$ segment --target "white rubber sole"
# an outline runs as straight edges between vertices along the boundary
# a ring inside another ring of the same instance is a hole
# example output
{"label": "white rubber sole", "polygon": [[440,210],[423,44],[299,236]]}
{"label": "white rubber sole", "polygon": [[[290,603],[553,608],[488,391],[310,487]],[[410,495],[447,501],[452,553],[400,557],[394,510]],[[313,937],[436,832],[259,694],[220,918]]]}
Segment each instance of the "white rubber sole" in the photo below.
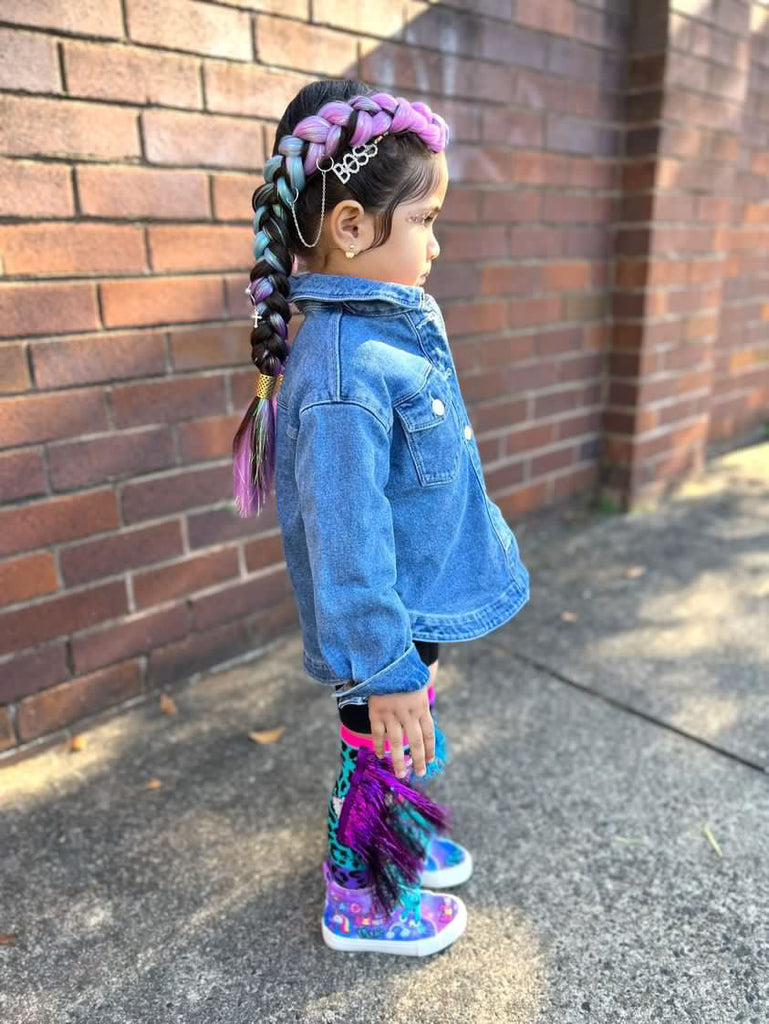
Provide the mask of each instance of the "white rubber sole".
{"label": "white rubber sole", "polygon": [[424,870],[421,877],[420,885],[425,888],[446,888],[456,886],[463,883],[471,876],[473,869],[472,855],[462,847],[465,854],[465,860],[458,864],[437,870]]}
{"label": "white rubber sole", "polygon": [[411,941],[397,940],[363,939],[340,936],[330,931],[321,919],[323,941],[329,947],[337,951],[386,953],[399,955],[424,956],[439,952],[454,942],[465,932],[467,923],[467,911],[463,901],[454,896],[458,904],[458,912],[451,922],[436,936]]}

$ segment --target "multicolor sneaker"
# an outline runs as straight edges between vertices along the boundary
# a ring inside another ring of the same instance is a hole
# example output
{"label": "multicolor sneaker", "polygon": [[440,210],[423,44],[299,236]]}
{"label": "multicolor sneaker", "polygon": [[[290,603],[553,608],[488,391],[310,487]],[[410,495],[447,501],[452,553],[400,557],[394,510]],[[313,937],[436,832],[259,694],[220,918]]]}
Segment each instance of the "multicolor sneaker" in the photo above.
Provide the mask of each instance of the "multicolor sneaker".
{"label": "multicolor sneaker", "polygon": [[428,888],[457,886],[467,880],[472,873],[473,864],[470,852],[458,843],[445,836],[434,835],[430,841],[422,874],[419,884]]}
{"label": "multicolor sneaker", "polygon": [[322,920],[322,934],[325,944],[336,951],[365,951],[418,956],[425,956],[446,948],[463,934],[466,928],[467,916],[464,903],[457,897],[447,894],[414,889],[409,900],[399,903],[390,915],[377,914],[374,907],[371,888],[352,889],[341,886],[333,878],[328,862],[324,860],[322,868],[326,884],[326,900]]}

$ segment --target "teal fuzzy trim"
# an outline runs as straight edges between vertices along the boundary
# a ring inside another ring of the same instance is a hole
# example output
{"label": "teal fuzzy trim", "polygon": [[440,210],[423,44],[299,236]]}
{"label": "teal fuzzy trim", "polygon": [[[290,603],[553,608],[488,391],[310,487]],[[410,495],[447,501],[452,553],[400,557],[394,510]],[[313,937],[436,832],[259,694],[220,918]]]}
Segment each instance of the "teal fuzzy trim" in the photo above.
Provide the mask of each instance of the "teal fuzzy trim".
{"label": "teal fuzzy trim", "polygon": [[447,750],[445,736],[435,720],[435,715],[433,711],[433,720],[435,728],[435,756],[433,761],[426,765],[426,770],[424,776],[414,776],[419,782],[433,777],[443,773],[444,769],[450,760]]}

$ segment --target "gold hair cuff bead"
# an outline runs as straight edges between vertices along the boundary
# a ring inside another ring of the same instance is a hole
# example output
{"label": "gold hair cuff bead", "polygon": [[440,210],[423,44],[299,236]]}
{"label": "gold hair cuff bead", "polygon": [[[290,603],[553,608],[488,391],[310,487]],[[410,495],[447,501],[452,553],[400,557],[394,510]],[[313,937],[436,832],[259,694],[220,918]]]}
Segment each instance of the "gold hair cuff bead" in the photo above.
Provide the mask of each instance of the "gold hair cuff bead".
{"label": "gold hair cuff bead", "polygon": [[283,379],[283,372],[276,376],[265,374],[260,372],[257,378],[255,395],[262,398],[271,398],[277,393],[281,386]]}

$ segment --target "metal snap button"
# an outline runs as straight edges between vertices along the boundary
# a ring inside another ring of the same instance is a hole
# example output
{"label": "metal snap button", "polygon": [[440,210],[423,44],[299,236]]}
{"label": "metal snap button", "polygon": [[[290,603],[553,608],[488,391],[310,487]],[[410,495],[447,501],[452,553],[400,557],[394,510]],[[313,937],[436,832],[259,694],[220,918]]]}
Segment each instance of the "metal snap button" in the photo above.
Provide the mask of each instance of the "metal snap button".
{"label": "metal snap button", "polygon": [[445,410],[444,404],[439,398],[435,398],[432,402],[432,408],[435,413],[442,416]]}
{"label": "metal snap button", "polygon": [[472,435],[472,428],[468,425],[466,425],[464,429],[464,434],[466,439],[470,439]]}

